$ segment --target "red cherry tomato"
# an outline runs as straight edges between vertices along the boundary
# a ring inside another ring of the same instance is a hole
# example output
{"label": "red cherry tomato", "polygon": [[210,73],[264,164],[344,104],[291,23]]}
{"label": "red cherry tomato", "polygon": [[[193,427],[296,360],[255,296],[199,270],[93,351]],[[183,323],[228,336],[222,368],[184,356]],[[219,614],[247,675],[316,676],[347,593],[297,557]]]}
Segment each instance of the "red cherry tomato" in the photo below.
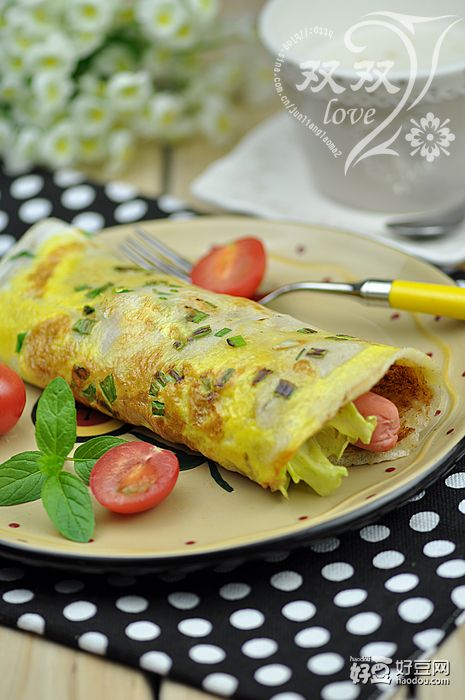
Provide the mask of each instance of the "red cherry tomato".
{"label": "red cherry tomato", "polygon": [[134,441],[115,446],[98,459],[91,472],[90,479],[90,487],[93,494],[100,504],[112,511],[126,514],[144,511],[157,505],[170,494],[176,483],[179,473],[179,461],[173,452],[159,448],[148,443]]}
{"label": "red cherry tomato", "polygon": [[191,275],[192,283],[215,292],[245,297],[252,297],[260,284],[265,272],[266,262],[266,255],[264,247],[260,240],[253,238],[241,238],[227,245],[214,248],[194,265]]}
{"label": "red cherry tomato", "polygon": [[15,426],[23,412],[26,401],[26,395],[25,386],[21,378],[12,370],[4,365],[0,365],[0,435],[5,434]]}

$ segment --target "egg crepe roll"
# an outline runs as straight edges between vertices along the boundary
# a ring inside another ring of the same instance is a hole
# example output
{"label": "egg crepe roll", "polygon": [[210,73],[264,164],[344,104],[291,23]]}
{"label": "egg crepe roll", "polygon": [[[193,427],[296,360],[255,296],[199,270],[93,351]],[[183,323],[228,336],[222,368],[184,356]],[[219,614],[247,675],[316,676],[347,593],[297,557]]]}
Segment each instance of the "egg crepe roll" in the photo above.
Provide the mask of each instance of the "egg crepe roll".
{"label": "egg crepe roll", "polygon": [[[67,381],[78,401],[128,423],[144,426],[168,441],[183,444],[266,488],[286,494],[290,480],[308,482],[321,496],[332,492],[347,474],[346,466],[398,458],[412,451],[436,409],[441,393],[441,379],[435,364],[422,352],[409,348],[400,349],[341,334],[330,333],[246,299],[216,294],[154,271],[143,270],[109,253],[98,237],[92,237],[54,218],[33,226],[0,265],[0,361],[10,366],[31,384],[43,388],[58,375]],[[378,454],[354,446],[357,437],[367,443],[374,428],[373,419],[363,419],[351,402],[370,389],[396,403],[400,417],[399,441],[394,449]]]}

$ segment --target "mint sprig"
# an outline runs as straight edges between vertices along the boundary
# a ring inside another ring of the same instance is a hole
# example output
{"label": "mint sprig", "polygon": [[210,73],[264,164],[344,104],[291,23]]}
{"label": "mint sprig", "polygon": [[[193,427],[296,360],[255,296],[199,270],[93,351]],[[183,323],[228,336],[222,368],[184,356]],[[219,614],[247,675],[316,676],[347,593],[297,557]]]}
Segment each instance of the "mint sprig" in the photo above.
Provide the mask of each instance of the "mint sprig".
{"label": "mint sprig", "polygon": [[[79,446],[72,457],[68,456],[76,441],[76,408],[72,391],[63,378],[56,378],[46,387],[38,402],[36,417],[35,435],[39,450],[20,453],[0,465],[0,506],[11,506],[42,499],[45,510],[58,531],[65,537],[76,542],[87,542],[92,535],[95,525],[91,498],[88,488],[90,473],[97,460],[109,449],[126,441],[120,438],[108,436],[94,438]],[[73,461],[78,477],[62,469],[66,460]]]}

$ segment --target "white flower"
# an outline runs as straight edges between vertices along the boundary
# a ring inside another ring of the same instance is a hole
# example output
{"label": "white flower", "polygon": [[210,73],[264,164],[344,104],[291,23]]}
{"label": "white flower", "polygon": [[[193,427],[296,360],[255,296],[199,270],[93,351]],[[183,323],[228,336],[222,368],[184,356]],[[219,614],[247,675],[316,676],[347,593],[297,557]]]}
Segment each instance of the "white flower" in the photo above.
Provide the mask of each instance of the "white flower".
{"label": "white flower", "polygon": [[197,21],[208,24],[217,16],[219,7],[218,0],[185,0],[188,7],[194,14]]}
{"label": "white flower", "polygon": [[50,34],[46,42],[39,42],[30,47],[26,54],[26,60],[29,70],[33,73],[40,72],[69,73],[74,67],[77,58],[68,39],[61,33]]}
{"label": "white flower", "polygon": [[73,90],[73,85],[70,79],[53,73],[45,73],[39,73],[33,76],[31,85],[32,89],[32,94],[36,101],[36,107],[39,112],[44,113],[58,112],[64,108]]}
{"label": "white flower", "polygon": [[112,0],[67,0],[65,7],[65,17],[71,29],[83,32],[88,32],[93,33],[98,32],[102,33],[108,30],[114,18],[117,8],[117,3]]}
{"label": "white flower", "polygon": [[106,81],[90,73],[86,73],[80,77],[78,81],[78,85],[79,91],[87,96],[102,98],[106,97]]}
{"label": "white flower", "polygon": [[0,153],[3,153],[6,146],[10,143],[11,139],[11,135],[12,127],[9,121],[5,120],[7,119],[0,118]]}
{"label": "white flower", "polygon": [[449,147],[451,143],[456,138],[454,133],[446,125],[451,121],[448,118],[441,123],[440,119],[430,112],[425,116],[420,119],[419,123],[412,118],[410,122],[414,125],[405,137],[412,147],[411,155],[413,156],[420,151],[420,156],[426,158],[427,162],[431,163],[443,153],[448,156],[450,155]]}
{"label": "white flower", "polygon": [[151,135],[158,137],[167,138],[177,133],[178,126],[183,117],[185,108],[185,101],[181,96],[165,92],[156,93],[149,101],[148,108],[150,116],[148,121],[151,125]]}
{"label": "white flower", "polygon": [[7,103],[13,104],[24,95],[25,87],[17,75],[5,75],[0,80],[0,102],[3,101]]}
{"label": "white flower", "polygon": [[223,98],[216,96],[207,96],[204,101],[197,116],[199,126],[202,132],[210,139],[214,142],[221,144],[225,143],[231,139],[237,127],[237,117],[231,105]]}
{"label": "white flower", "polygon": [[71,108],[72,117],[74,122],[80,125],[80,131],[87,136],[93,136],[106,132],[112,123],[113,119],[110,107],[107,101],[101,98],[91,95],[81,94],[74,99]]}
{"label": "white flower", "polygon": [[151,92],[149,79],[146,72],[141,71],[137,73],[132,73],[126,72],[118,73],[111,77],[108,83],[107,92],[110,103],[115,109],[121,112],[135,112],[141,109],[147,101]]}
{"label": "white flower", "polygon": [[115,175],[126,167],[133,157],[135,150],[135,141],[134,136],[129,130],[119,129],[109,133],[107,146],[109,159],[106,169],[108,175]]}
{"label": "white flower", "polygon": [[136,10],[136,14],[142,29],[148,37],[159,40],[170,41],[185,22],[188,22],[189,16],[179,0],[139,0]]}
{"label": "white flower", "polygon": [[104,38],[99,31],[81,31],[73,34],[72,39],[72,46],[76,55],[80,58],[88,56],[95,50],[99,48]]}
{"label": "white flower", "polygon": [[77,145],[79,156],[79,160],[85,163],[94,163],[103,161],[107,154],[105,139],[101,134],[97,135],[81,135],[78,138],[78,145]]}
{"label": "white flower", "polygon": [[2,55],[0,60],[1,62],[2,72],[7,76],[12,78],[16,76],[23,76],[26,70],[26,66],[24,58],[24,51],[14,50],[10,51],[7,51]]}
{"label": "white flower", "polygon": [[75,160],[77,153],[77,132],[79,127],[68,121],[64,120],[57,123],[44,134],[40,146],[40,152],[42,160],[48,165],[55,168],[64,167],[70,165]]}
{"label": "white flower", "polygon": [[103,76],[110,76],[115,73],[132,71],[135,67],[135,59],[133,54],[128,47],[122,44],[111,44],[105,48],[97,55],[92,64],[92,68],[98,73]]}
{"label": "white flower", "polygon": [[6,164],[9,172],[20,172],[29,169],[38,158],[39,154],[39,145],[41,141],[41,134],[38,128],[32,127],[26,127],[15,134],[13,139],[5,155]]}

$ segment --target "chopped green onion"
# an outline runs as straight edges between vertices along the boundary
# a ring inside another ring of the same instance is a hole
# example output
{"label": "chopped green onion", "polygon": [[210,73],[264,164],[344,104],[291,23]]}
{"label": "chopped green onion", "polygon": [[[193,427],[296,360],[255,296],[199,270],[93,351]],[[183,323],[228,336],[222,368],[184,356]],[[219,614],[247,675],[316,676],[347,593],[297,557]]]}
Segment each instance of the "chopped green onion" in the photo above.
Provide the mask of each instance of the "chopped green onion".
{"label": "chopped green onion", "polygon": [[176,340],[173,344],[174,349],[178,350],[178,351],[185,347],[186,345],[186,341]]}
{"label": "chopped green onion", "polygon": [[191,322],[194,323],[199,323],[209,316],[209,314],[203,312],[193,308],[191,309],[190,309],[186,317],[186,320]]}
{"label": "chopped green onion", "polygon": [[160,295],[157,297],[161,300],[168,300],[168,297],[166,296]]}
{"label": "chopped green onion", "polygon": [[93,326],[98,322],[94,319],[87,318],[85,319],[81,319],[72,326],[72,330],[83,335],[88,335],[92,332]]}
{"label": "chopped green onion", "polygon": [[162,402],[156,400],[152,402],[152,415],[157,416],[164,416],[165,408],[165,404]]}
{"label": "chopped green onion", "polygon": [[210,326],[202,326],[194,331],[189,337],[188,339],[189,341],[193,340],[210,335],[212,331],[212,330]]}
{"label": "chopped green onion", "polygon": [[213,392],[214,388],[214,386],[211,378],[207,376],[203,376],[205,377],[201,377],[201,381],[203,390],[207,393],[209,393]]}
{"label": "chopped green onion", "polygon": [[23,257],[31,258],[35,258],[34,254],[29,251],[25,250],[24,250],[17,253],[9,258],[9,262]]}
{"label": "chopped green onion", "polygon": [[226,335],[231,332],[232,332],[232,329],[225,327],[218,331],[214,334],[217,337],[222,337]]}
{"label": "chopped green onion", "polygon": [[318,331],[312,328],[306,327],[305,328],[301,328],[296,331],[297,333],[308,334],[314,334],[318,332]]}
{"label": "chopped green onion", "polygon": [[91,306],[87,305],[84,305],[83,309],[83,313],[86,315],[89,315],[95,312],[95,308]]}
{"label": "chopped green onion", "polygon": [[158,382],[155,380],[153,380],[150,385],[149,391],[149,395],[155,397],[157,396],[160,390],[160,386]]}
{"label": "chopped green onion", "polygon": [[337,334],[333,336],[325,336],[325,339],[335,340],[336,341],[348,340],[357,339],[353,336],[342,334]]}
{"label": "chopped green onion", "polygon": [[296,386],[292,383],[286,380],[280,380],[274,392],[275,395],[280,396],[287,399],[295,392]]}
{"label": "chopped green onion", "polygon": [[218,306],[210,302],[210,301],[199,298],[196,298],[196,300],[201,302],[213,309],[217,309],[218,307]]}
{"label": "chopped green onion", "polygon": [[252,381],[252,385],[256,385],[257,384],[267,377],[268,375],[273,373],[272,370],[266,368],[262,368],[256,372]]}
{"label": "chopped green onion", "polygon": [[222,375],[217,379],[216,384],[217,387],[224,387],[225,385],[233,375],[235,373],[235,369],[233,368],[228,368],[228,369],[224,371]]}
{"label": "chopped green onion", "polygon": [[173,369],[169,371],[169,374],[174,380],[176,384],[184,379],[184,376],[179,373],[174,369]]}
{"label": "chopped green onion", "polygon": [[21,349],[22,349],[25,338],[26,338],[27,332],[23,332],[18,334],[17,333],[17,337],[15,351],[16,353],[20,353]]}
{"label": "chopped green onion", "polygon": [[83,396],[90,402],[91,402],[95,401],[96,395],[96,389],[95,385],[91,383],[82,391]]}
{"label": "chopped green onion", "polygon": [[247,344],[245,340],[242,336],[238,335],[240,336],[235,336],[227,339],[226,342],[232,347],[242,347],[246,345]]}
{"label": "chopped green onion", "polygon": [[89,370],[88,370],[84,367],[78,366],[74,366],[72,372],[73,372],[73,376],[76,375],[79,379],[83,380],[87,380],[89,378],[90,374]]}
{"label": "chopped green onion", "polygon": [[79,292],[86,290],[91,289],[90,285],[84,284],[74,287],[74,291]]}
{"label": "chopped green onion", "polygon": [[115,294],[126,293],[128,293],[133,291],[135,290],[123,287],[118,287],[113,290]]}
{"label": "chopped green onion", "polygon": [[109,374],[99,385],[104,396],[109,403],[109,404],[113,404],[117,398],[116,389],[114,379],[112,374]]}
{"label": "chopped green onion", "polygon": [[111,282],[110,282],[103,285],[102,286],[92,289],[91,290],[87,292],[85,296],[88,298],[94,298],[98,296],[113,286]]}
{"label": "chopped green onion", "polygon": [[164,387],[169,383],[173,381],[173,380],[169,375],[164,372],[160,370],[161,371],[157,371],[156,375],[156,378],[161,385],[163,387]]}
{"label": "chopped green onion", "polygon": [[313,346],[308,352],[307,350],[306,355],[312,357],[322,357],[326,355],[328,351],[327,349],[317,348],[313,348]]}
{"label": "chopped green onion", "polygon": [[297,355],[295,359],[295,361],[298,361],[306,352],[306,348],[302,348],[298,354]]}

